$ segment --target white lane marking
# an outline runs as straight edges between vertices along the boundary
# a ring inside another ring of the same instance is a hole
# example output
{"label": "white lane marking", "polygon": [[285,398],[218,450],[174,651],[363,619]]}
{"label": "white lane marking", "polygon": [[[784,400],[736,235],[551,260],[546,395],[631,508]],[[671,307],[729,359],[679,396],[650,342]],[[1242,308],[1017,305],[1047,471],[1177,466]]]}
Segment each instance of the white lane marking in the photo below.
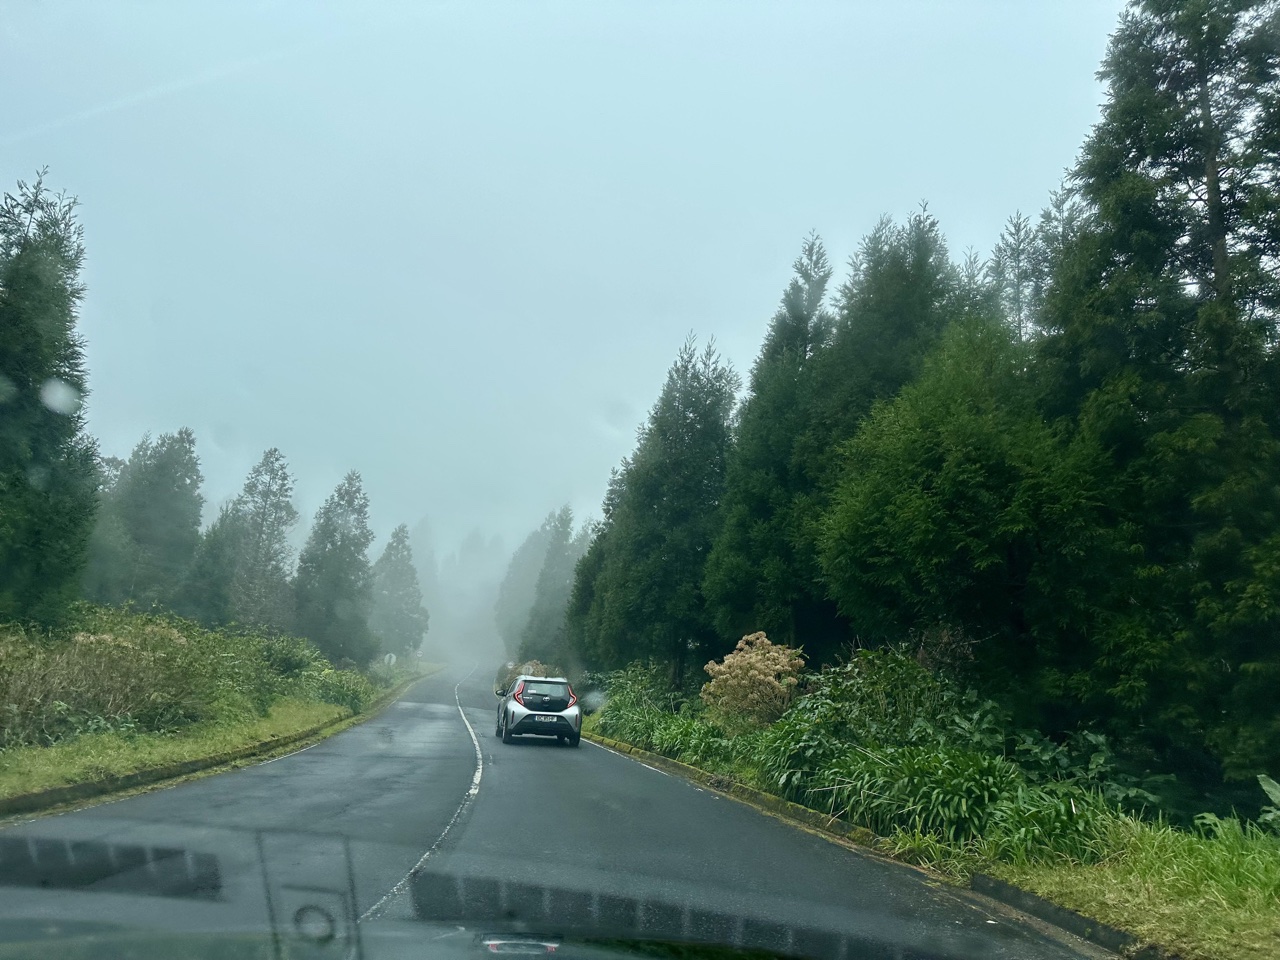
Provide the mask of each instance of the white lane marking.
{"label": "white lane marking", "polygon": [[387,903],[407,889],[413,876],[438,848],[452,827],[460,818],[466,808],[478,793],[483,773],[483,757],[478,738],[461,705],[459,693],[459,686],[470,677],[478,665],[474,663],[473,668],[454,686],[455,704],[473,743],[476,765],[470,788],[460,804],[440,834],[413,867],[396,885],[359,917],[357,922],[363,922],[377,917],[382,909]]}
{"label": "white lane marking", "polygon": [[320,743],[318,742],[300,749],[259,763],[258,766],[264,765],[299,754],[300,753],[320,745]]}
{"label": "white lane marking", "polygon": [[594,741],[586,740],[590,744],[613,754],[624,759],[634,762],[648,769],[671,778],[672,774],[650,765],[634,757],[620,752]]}

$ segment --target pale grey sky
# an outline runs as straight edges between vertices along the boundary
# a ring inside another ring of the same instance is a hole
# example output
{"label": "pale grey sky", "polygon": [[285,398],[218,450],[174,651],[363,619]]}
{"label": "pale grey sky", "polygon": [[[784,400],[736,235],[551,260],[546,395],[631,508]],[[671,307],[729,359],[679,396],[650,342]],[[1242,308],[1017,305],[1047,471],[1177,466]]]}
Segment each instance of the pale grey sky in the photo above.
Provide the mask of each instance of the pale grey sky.
{"label": "pale grey sky", "polygon": [[806,233],[816,229],[841,264],[882,213],[902,219],[926,199],[958,258],[969,245],[986,254],[1012,212],[1037,213],[1096,119],[1103,92],[1094,75],[1122,5],[1116,0],[906,0],[902,2],[365,3],[83,2],[0,0],[0,190],[48,165],[50,184],[79,196],[88,252],[82,330],[88,341],[90,426],[106,453],[125,455],[143,433],[195,429],[211,504],[233,494],[265,447],[280,446],[298,477],[298,505],[305,522],[348,468],[364,473],[378,535],[428,514],[444,552],[475,526],[515,543],[548,511],[567,500],[582,517],[597,510],[610,469],[624,456],[686,333],[712,337],[745,375]]}

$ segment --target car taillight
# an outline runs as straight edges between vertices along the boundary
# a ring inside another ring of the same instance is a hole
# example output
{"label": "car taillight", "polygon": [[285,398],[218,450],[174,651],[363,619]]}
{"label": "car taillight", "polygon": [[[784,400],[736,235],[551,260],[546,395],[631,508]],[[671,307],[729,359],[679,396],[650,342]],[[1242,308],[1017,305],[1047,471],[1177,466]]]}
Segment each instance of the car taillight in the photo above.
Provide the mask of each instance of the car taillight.
{"label": "car taillight", "polygon": [[578,699],[576,695],[573,691],[571,686],[567,687],[569,695],[568,703],[567,707],[571,707],[576,703]]}
{"label": "car taillight", "polygon": [[513,694],[513,699],[522,706],[524,706],[524,702],[522,696],[525,684],[522,680]]}

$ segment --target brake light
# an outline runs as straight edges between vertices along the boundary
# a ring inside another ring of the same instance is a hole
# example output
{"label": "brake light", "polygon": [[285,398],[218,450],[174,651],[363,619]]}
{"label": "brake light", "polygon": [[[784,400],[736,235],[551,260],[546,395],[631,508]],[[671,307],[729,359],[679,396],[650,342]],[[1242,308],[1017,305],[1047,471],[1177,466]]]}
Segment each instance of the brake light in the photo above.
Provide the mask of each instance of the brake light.
{"label": "brake light", "polygon": [[524,681],[521,681],[512,695],[514,700],[522,706],[525,705],[522,696],[525,685]]}
{"label": "brake light", "polygon": [[567,687],[569,695],[568,703],[567,707],[571,707],[576,703],[578,699],[576,695],[573,691],[571,686]]}

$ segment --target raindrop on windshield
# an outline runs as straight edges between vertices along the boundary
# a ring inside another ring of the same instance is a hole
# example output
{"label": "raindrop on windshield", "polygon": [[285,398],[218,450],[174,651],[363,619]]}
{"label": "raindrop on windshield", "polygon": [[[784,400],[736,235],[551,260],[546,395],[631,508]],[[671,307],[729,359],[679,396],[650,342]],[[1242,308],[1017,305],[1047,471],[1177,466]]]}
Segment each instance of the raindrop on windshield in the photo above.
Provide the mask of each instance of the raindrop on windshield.
{"label": "raindrop on windshield", "polygon": [[80,391],[74,386],[56,377],[45,381],[40,390],[40,397],[43,404],[50,410],[68,416],[76,413],[79,409],[81,401]]}

